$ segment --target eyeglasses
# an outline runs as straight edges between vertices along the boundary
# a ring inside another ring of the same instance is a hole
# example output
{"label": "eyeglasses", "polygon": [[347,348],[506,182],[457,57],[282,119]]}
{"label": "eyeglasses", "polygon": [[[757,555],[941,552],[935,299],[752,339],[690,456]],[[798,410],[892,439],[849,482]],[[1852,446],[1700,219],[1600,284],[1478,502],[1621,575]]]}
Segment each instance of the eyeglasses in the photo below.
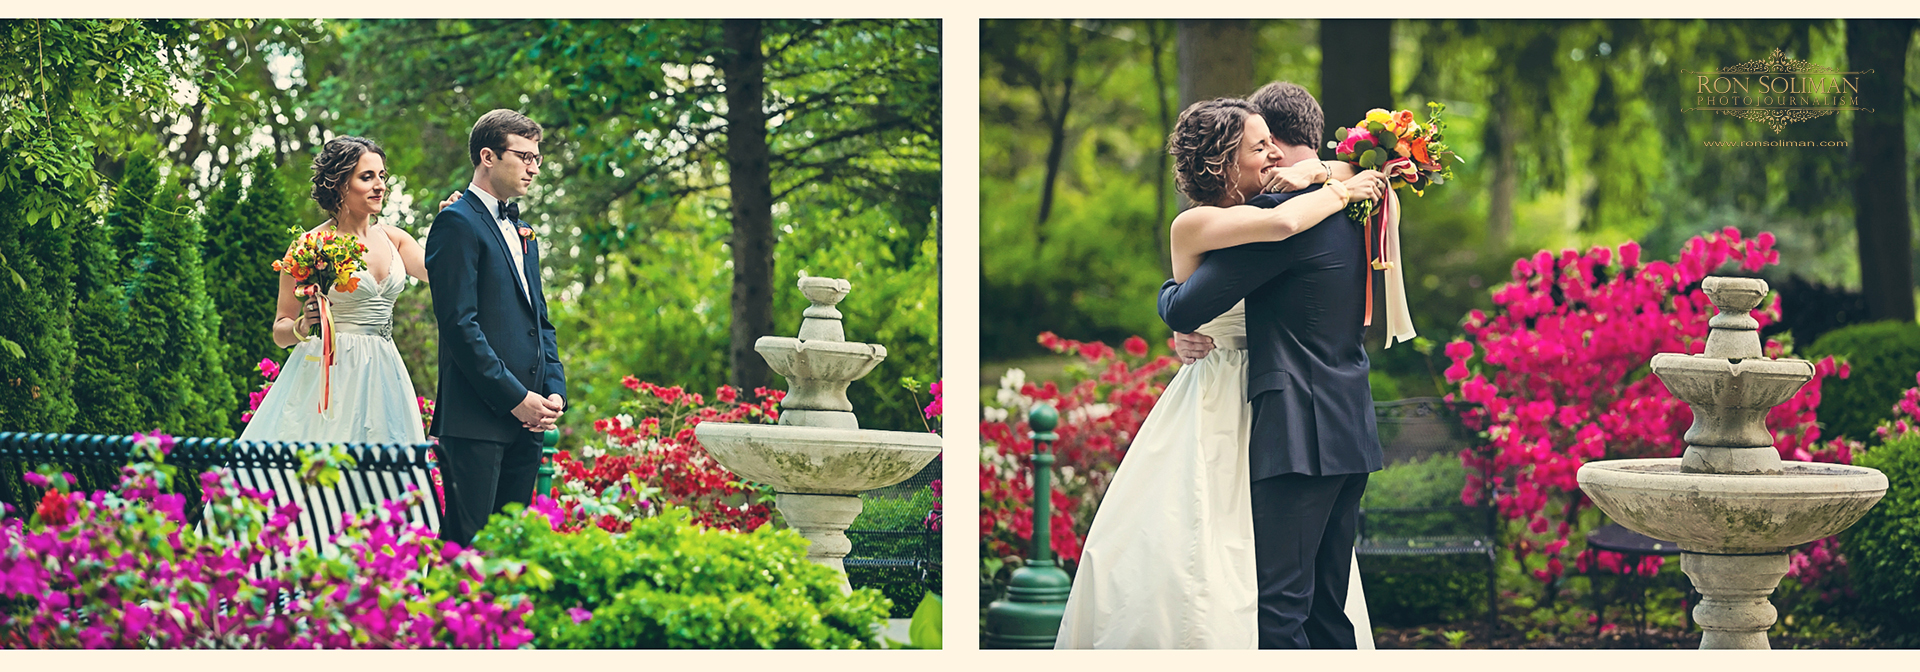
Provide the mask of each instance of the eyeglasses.
{"label": "eyeglasses", "polygon": [[514,154],[530,165],[537,167],[542,164],[543,158],[541,154],[503,148],[502,152],[510,152]]}

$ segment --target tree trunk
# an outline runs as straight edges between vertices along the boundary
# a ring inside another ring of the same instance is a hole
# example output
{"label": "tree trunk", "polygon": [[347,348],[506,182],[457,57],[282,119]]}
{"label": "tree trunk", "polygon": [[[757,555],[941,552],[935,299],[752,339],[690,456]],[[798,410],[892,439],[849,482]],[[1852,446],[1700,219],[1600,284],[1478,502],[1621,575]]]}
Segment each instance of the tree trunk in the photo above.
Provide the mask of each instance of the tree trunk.
{"label": "tree trunk", "polygon": [[731,248],[733,265],[731,303],[730,384],[747,391],[771,383],[771,370],[752,346],[759,337],[772,334],[772,284],[774,240],[772,222],[772,198],[765,112],[763,108],[765,59],[761,44],[762,30],[759,20],[726,20],[723,35],[726,58],[723,75],[727,101],[727,157],[732,218]]}
{"label": "tree trunk", "polygon": [[[1171,277],[1170,219],[1167,209],[1168,193],[1172,178],[1169,166],[1170,159],[1165,151],[1156,151],[1156,171],[1153,177],[1155,188],[1155,215],[1150,224],[1157,246],[1158,258],[1163,261],[1163,270]],[[1149,53],[1152,65],[1154,98],[1158,106],[1158,133],[1156,137],[1163,138],[1171,133],[1173,121],[1170,101],[1166,98],[1166,77],[1163,60],[1167,39],[1166,31],[1168,27],[1164,21],[1149,19],[1147,27],[1149,38]]]}
{"label": "tree trunk", "polygon": [[1390,108],[1392,104],[1390,58],[1391,20],[1373,19],[1322,19],[1319,24],[1321,90],[1318,96],[1327,122],[1320,151],[1323,158],[1331,158],[1331,151],[1324,148],[1324,141],[1333,139],[1333,130],[1344,125],[1351,125],[1364,118],[1367,111],[1374,108]]}
{"label": "tree trunk", "polygon": [[1061,62],[1062,76],[1060,99],[1057,106],[1050,105],[1043,85],[1038,88],[1049,133],[1049,144],[1036,229],[1036,246],[1043,246],[1046,241],[1045,223],[1049,219],[1056,185],[1064,155],[1067,122],[1072,103],[1080,44],[1074,40],[1075,25],[1068,21],[1059,22],[1061,32],[1059,40],[1064,51]]}
{"label": "tree trunk", "polygon": [[[1317,148],[1322,158],[1333,159],[1331,150],[1325,149],[1325,142],[1332,140],[1334,129],[1360,121],[1371,108],[1392,108],[1390,57],[1391,20],[1369,19],[1322,19],[1319,24],[1321,91],[1319,98],[1326,121],[1321,147]],[[1379,271],[1368,271],[1376,276],[1373,285],[1374,316],[1366,337],[1369,342],[1385,340],[1384,285]]]}
{"label": "tree trunk", "polygon": [[[1179,106],[1182,111],[1195,102],[1220,97],[1245,97],[1256,89],[1253,67],[1253,30],[1250,22],[1243,20],[1179,20],[1177,24],[1176,49]],[[1182,195],[1178,201],[1181,210],[1192,204]]]}
{"label": "tree trunk", "polygon": [[1907,51],[1915,23],[1911,20],[1848,20],[1845,25],[1849,70],[1873,73],[1860,75],[1859,106],[1873,111],[1854,111],[1851,149],[1853,153],[1855,220],[1862,287],[1870,320],[1915,320],[1913,261],[1911,255],[1912,232],[1909,211],[1905,91]]}
{"label": "tree trunk", "polygon": [[1518,183],[1516,145],[1519,139],[1507,111],[1511,100],[1505,88],[1506,83],[1497,84],[1489,105],[1488,124],[1484,134],[1484,144],[1491,159],[1490,166],[1491,179],[1488,215],[1488,249],[1504,250],[1515,224],[1515,201]]}

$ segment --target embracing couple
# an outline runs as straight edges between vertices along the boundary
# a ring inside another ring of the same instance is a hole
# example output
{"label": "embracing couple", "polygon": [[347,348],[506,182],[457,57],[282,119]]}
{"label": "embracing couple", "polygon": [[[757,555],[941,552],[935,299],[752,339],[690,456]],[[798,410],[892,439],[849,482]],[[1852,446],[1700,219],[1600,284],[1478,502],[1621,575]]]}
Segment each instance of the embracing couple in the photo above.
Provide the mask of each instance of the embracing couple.
{"label": "embracing couple", "polygon": [[[411,379],[391,339],[393,306],[409,275],[429,284],[439,332],[439,384],[430,433],[440,440],[435,456],[446,488],[439,538],[464,544],[506,503],[531,503],[540,458],[542,432],[552,429],[566,406],[565,375],[542,289],[538,248],[513,199],[525,195],[539,172],[541,126],[521,114],[501,108],[480,117],[470,132],[468,154],[474,167],[471,185],[442,203],[423,248],[406,231],[376,222],[387,198],[385,152],[370,139],[346,135],[327,142],[312,162],[312,197],[331,218],[314,228],[348,236],[364,245],[360,283],[351,291],[327,290],[335,332],[334,363],[327,383],[320,339],[308,336],[321,319],[316,305],[296,298],[294,277],[281,273],[273,335],[277,345],[294,349],[240,439],[316,442],[421,443],[426,441]],[[322,396],[330,397],[326,414],[316,411]]]}
{"label": "embracing couple", "polygon": [[1325,120],[1319,104],[1302,86],[1276,81],[1244,100],[1221,98],[1194,104],[1182,113],[1168,142],[1179,190],[1196,204],[1171,222],[1172,279],[1162,287],[1158,312],[1175,333],[1182,366],[1140,428],[1101,503],[1085,545],[1057,642],[1057,648],[1373,648],[1353,550],[1360,501],[1369,473],[1382,468],[1364,344],[1370,266],[1363,228],[1345,213],[1349,203],[1393,197],[1383,174],[1315,159]]}

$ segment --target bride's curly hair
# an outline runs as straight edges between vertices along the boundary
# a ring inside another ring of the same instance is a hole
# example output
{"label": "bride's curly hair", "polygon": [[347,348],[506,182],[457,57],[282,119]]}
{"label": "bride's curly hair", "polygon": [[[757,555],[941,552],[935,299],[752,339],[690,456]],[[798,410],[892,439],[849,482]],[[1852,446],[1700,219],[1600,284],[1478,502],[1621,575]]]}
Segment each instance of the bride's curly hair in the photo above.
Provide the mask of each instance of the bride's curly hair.
{"label": "bride's curly hair", "polygon": [[1217,98],[1195,103],[1182,112],[1172,133],[1168,136],[1166,150],[1173,158],[1176,188],[1195,204],[1213,204],[1219,202],[1237,178],[1237,168],[1232,156],[1242,136],[1246,117],[1259,114],[1259,110],[1246,100],[1234,98]]}
{"label": "bride's curly hair", "polygon": [[328,141],[314,159],[311,166],[313,172],[311,197],[327,213],[337,213],[342,203],[342,187],[353,173],[361,157],[368,152],[385,158],[386,154],[377,143],[367,138],[356,136],[341,136]]}

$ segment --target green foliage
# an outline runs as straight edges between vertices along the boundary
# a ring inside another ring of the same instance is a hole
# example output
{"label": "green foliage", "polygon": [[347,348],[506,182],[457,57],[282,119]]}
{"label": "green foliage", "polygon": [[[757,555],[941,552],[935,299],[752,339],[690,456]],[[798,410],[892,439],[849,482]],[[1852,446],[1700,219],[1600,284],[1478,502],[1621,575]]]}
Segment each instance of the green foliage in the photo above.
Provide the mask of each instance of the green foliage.
{"label": "green foliage", "polygon": [[1849,563],[1854,588],[1861,600],[1862,616],[1881,628],[1882,635],[1894,638],[1893,646],[1911,647],[1920,643],[1913,633],[1920,632],[1920,430],[1898,435],[1888,442],[1857,455],[1855,464],[1880,470],[1888,478],[1888,493],[1856,524],[1841,534],[1842,546]]}
{"label": "green foliage", "polygon": [[0,187],[0,427],[16,431],[64,432],[74,415],[70,370],[75,356],[71,328],[72,287],[69,242],[63,233],[46,226],[35,226],[21,208],[27,199],[20,189]]}
{"label": "green foliage", "polygon": [[1466,480],[1467,473],[1457,454],[1442,453],[1389,466],[1369,476],[1366,490],[1361,503],[1362,508],[1397,508],[1459,505],[1461,489]]}
{"label": "green foliage", "polygon": [[192,214],[179,188],[168,185],[152,198],[156,206],[147,215],[133,277],[129,280],[127,328],[134,333],[133,358],[137,368],[135,378],[141,405],[141,425],[178,435],[214,437],[230,436],[237,399],[232,382],[223,369],[224,347],[217,337],[221,321],[208,296],[200,251],[204,236],[198,216]]}
{"label": "green foliage", "polygon": [[[544,516],[510,507],[507,514],[496,515],[475,539],[474,547],[492,556],[522,561],[552,575],[551,583],[532,586],[487,585],[497,594],[526,590],[537,606],[527,621],[542,648],[869,648],[886,615],[886,601],[874,590],[841,594],[839,574],[804,558],[808,542],[797,533],[766,526],[747,534],[707,530],[689,522],[686,510],[669,509],[658,516],[636,520],[630,532],[616,536],[596,527],[566,534],[553,532]],[[591,612],[591,618],[576,624],[572,608]]]}
{"label": "green foliage", "polygon": [[1846,327],[1827,333],[1808,348],[1807,359],[1815,359],[1829,355],[1844,357],[1851,370],[1850,378],[1825,381],[1818,415],[1824,430],[1823,438],[1842,436],[1863,441],[1873,439],[1875,427],[1893,416],[1893,407],[1904,390],[1912,386],[1915,371],[1920,371],[1920,323],[1888,321]]}
{"label": "green foliage", "polygon": [[[246,168],[250,179],[242,199],[241,169],[230,168],[221,188],[208,203],[205,267],[209,278],[219,280],[206,286],[222,323],[217,337],[227,350],[222,367],[234,388],[236,407],[243,408],[246,395],[258,378],[257,363],[265,358],[278,358],[285,351],[273,342],[270,325],[275,315],[279,277],[270,265],[286,250],[286,237],[282,232],[301,224],[304,213],[297,195],[284,173],[275,166],[272,154],[263,153]],[[236,432],[243,428],[234,414],[232,428]]]}

